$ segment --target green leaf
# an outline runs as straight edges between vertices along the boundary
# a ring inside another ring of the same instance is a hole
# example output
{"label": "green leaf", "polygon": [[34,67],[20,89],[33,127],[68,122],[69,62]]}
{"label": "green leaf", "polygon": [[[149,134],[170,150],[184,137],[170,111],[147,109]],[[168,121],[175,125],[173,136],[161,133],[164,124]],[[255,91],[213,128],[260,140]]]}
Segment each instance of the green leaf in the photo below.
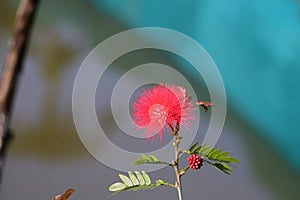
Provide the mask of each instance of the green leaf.
{"label": "green leaf", "polygon": [[120,179],[122,180],[125,185],[129,187],[133,186],[133,184],[130,179],[126,176],[121,174],[119,174]]}
{"label": "green leaf", "polygon": [[239,163],[239,159],[238,161],[237,159],[230,156],[225,156],[220,159],[224,162],[231,163]]}
{"label": "green leaf", "polygon": [[220,149],[212,148],[210,152],[208,153],[208,157],[210,157],[214,158],[214,157],[222,152],[222,149]]}
{"label": "green leaf", "polygon": [[139,182],[136,177],[132,172],[128,171],[128,173],[129,177],[132,182],[134,186],[139,185]]}
{"label": "green leaf", "polygon": [[[205,157],[210,160],[218,162],[235,163],[239,163],[238,159],[234,158],[231,156],[229,156],[230,152],[222,152],[222,149],[211,148],[210,146],[206,145],[201,145],[203,146],[199,146],[192,152],[189,153],[192,154],[198,154],[203,157]],[[184,152],[188,153],[187,151]]]}
{"label": "green leaf", "polygon": [[160,186],[165,184],[165,182],[163,180],[159,179],[157,180],[156,181],[155,185],[150,189],[154,189]]}
{"label": "green leaf", "polygon": [[162,180],[160,179],[159,179],[157,180],[156,181],[156,185],[162,185],[166,183]]}
{"label": "green leaf", "polygon": [[211,150],[212,148],[210,146],[207,145],[203,146],[203,149],[202,147],[198,153],[203,155],[207,155]]}
{"label": "green leaf", "polygon": [[144,171],[141,172],[135,171],[136,176],[131,172],[129,170],[128,174],[130,178],[130,180],[127,176],[120,174],[119,175],[120,179],[125,183],[117,182],[113,184],[108,188],[108,190],[114,193],[107,197],[108,198],[122,191],[128,190],[130,191],[134,191],[150,189],[154,189],[162,185],[166,185],[171,186],[172,184],[167,183],[162,180],[156,180],[155,184],[151,184],[151,180],[148,174]]}
{"label": "green leaf", "polygon": [[229,173],[233,171],[227,164],[223,163],[215,163],[214,166],[221,171],[229,175],[231,174]]}
{"label": "green leaf", "polygon": [[152,159],[152,161],[156,162],[159,161],[157,157],[153,155],[150,155],[149,153],[148,157]]}
{"label": "green leaf", "polygon": [[144,154],[141,154],[141,157],[146,160],[148,159],[149,160],[153,160],[151,158]]}
{"label": "green leaf", "polygon": [[135,170],[135,175],[136,173],[137,178],[139,181],[140,185],[145,185],[145,181],[143,177],[140,172],[136,171]]}
{"label": "green leaf", "polygon": [[197,142],[193,144],[189,149],[190,152],[194,152],[193,151],[198,144],[198,142]]}
{"label": "green leaf", "polygon": [[144,177],[145,183],[146,185],[150,185],[151,184],[151,180],[147,173],[144,171],[142,171],[143,179]]}
{"label": "green leaf", "polygon": [[[190,153],[194,154],[200,152],[200,150],[203,148],[203,146],[199,146],[193,152]],[[204,145],[205,146],[205,145]]]}
{"label": "green leaf", "polygon": [[223,167],[227,170],[232,172],[233,171],[231,167],[228,165],[224,163],[218,163],[224,166]]}
{"label": "green leaf", "polygon": [[216,155],[215,154],[215,159],[220,159],[225,156],[226,156],[231,152],[223,152],[221,153],[220,153]]}
{"label": "green leaf", "polygon": [[194,143],[188,150],[182,151],[188,154],[197,154],[201,156],[204,160],[207,163],[215,167],[225,173],[228,174],[233,171],[230,166],[229,166],[225,163],[239,163],[239,160],[231,156],[229,156],[230,152],[223,152],[221,148],[217,149],[218,148],[212,148],[209,146],[204,144],[204,145],[197,146],[197,143]]}
{"label": "green leaf", "polygon": [[120,191],[125,189],[126,187],[127,186],[123,183],[117,182],[113,184],[109,187],[109,191],[114,192]]}
{"label": "green leaf", "polygon": [[193,152],[194,153],[202,155],[207,154],[211,149],[211,147],[205,144],[203,145],[202,145],[196,148]]}
{"label": "green leaf", "polygon": [[152,155],[147,155],[141,154],[141,157],[136,159],[132,164],[134,165],[147,164],[165,164],[169,165],[170,164],[164,161],[160,161],[156,156]]}

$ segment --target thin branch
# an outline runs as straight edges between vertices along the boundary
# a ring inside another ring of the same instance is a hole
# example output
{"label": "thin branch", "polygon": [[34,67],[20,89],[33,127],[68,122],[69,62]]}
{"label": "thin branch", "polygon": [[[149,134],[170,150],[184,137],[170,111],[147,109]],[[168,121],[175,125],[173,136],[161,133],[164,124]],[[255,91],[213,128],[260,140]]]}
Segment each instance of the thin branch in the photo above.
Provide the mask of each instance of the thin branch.
{"label": "thin branch", "polygon": [[172,188],[178,189],[177,188],[177,186],[173,184],[165,182],[164,181],[163,185],[168,186]]}
{"label": "thin branch", "polygon": [[176,183],[175,185],[177,189],[178,195],[178,199],[181,200],[182,200],[182,193],[181,176],[179,170],[178,161],[179,163],[179,155],[181,151],[180,152],[179,146],[181,137],[178,133],[180,129],[180,125],[177,121],[176,128],[172,130],[174,131],[172,133],[174,137],[174,140],[173,145],[175,149],[175,159],[172,164],[172,166],[174,170],[176,178]]}
{"label": "thin branch", "polygon": [[14,99],[15,91],[17,86],[20,73],[22,71],[24,58],[29,41],[30,35],[34,17],[36,13],[39,0],[22,0],[19,5],[16,15],[15,22],[14,31],[8,45],[8,52],[6,56],[1,76],[0,85],[0,176],[2,172],[5,156],[6,149],[11,137],[11,132],[9,126],[10,119],[11,115],[11,111]]}
{"label": "thin branch", "polygon": [[190,169],[190,167],[188,164],[187,166],[180,170],[179,174],[181,175],[179,176],[183,176],[186,172],[186,171]]}

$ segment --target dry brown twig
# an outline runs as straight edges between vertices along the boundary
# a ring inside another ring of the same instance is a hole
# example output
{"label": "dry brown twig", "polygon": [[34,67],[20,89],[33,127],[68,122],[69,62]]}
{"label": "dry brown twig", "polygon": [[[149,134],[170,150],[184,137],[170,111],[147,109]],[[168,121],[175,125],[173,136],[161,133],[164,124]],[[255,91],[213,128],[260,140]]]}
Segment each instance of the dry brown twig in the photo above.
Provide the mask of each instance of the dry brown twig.
{"label": "dry brown twig", "polygon": [[[11,114],[11,110],[14,98],[15,92],[17,86],[20,73],[22,71],[24,58],[29,41],[30,37],[30,33],[32,28],[34,17],[37,11],[38,4],[40,0],[21,0],[16,15],[15,22],[14,31],[8,45],[8,52],[5,59],[4,65],[1,76],[0,85],[0,176],[2,173],[5,156],[5,152],[9,141],[11,137],[11,133],[9,125]],[[64,194],[58,195],[53,198],[53,200],[67,200],[74,191],[73,189],[67,189]]]}
{"label": "dry brown twig", "polygon": [[74,193],[74,189],[67,189],[64,194],[59,195],[55,196],[52,200],[66,200]]}
{"label": "dry brown twig", "polygon": [[[39,0],[22,0],[19,5],[16,15],[14,30],[10,41],[8,47],[8,52],[5,60],[0,82],[0,173],[2,172],[5,155],[6,148],[11,136],[9,125],[11,114],[12,103],[13,103],[15,92],[17,86],[20,73],[22,71],[24,58],[29,41],[30,37],[30,33],[32,28],[34,17],[37,11]],[[53,198],[53,200],[67,200],[74,191],[73,189],[67,189],[64,194],[58,195]]]}
{"label": "dry brown twig", "polygon": [[1,175],[3,168],[5,158],[5,154],[8,143],[11,137],[11,133],[9,125],[11,114],[11,110],[14,98],[15,91],[18,83],[19,76],[23,66],[23,62],[26,51],[28,45],[34,17],[36,13],[39,0],[22,0],[20,3],[16,14],[14,30],[11,38],[8,45],[8,51],[5,60],[1,76],[0,85],[0,175]]}

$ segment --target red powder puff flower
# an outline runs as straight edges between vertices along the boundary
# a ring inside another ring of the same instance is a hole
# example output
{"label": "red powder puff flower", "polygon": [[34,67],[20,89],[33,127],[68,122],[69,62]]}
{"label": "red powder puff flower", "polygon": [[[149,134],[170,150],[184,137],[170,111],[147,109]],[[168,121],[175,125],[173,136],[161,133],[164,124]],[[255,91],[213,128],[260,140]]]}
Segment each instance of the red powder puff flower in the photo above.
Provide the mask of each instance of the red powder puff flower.
{"label": "red powder puff flower", "polygon": [[171,130],[176,128],[177,123],[186,127],[190,124],[190,120],[195,118],[194,115],[194,105],[191,101],[184,88],[177,86],[171,86],[159,84],[145,90],[141,94],[134,102],[132,106],[132,114],[133,120],[137,127],[144,130],[148,139],[157,134],[161,140],[163,130]]}

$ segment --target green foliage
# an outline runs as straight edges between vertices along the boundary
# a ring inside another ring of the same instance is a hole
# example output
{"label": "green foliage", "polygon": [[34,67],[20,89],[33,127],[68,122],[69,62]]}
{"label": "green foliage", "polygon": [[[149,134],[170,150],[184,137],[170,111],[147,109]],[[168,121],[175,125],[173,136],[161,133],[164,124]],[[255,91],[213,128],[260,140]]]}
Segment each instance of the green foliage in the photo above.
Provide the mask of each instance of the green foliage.
{"label": "green foliage", "polygon": [[197,142],[193,144],[189,149],[190,152],[193,152],[198,144],[198,142]]}
{"label": "green foliage", "polygon": [[121,174],[119,174],[119,176],[120,178],[127,187],[132,187],[133,185],[132,181],[130,180],[131,179],[126,176]]}
{"label": "green foliage", "polygon": [[136,159],[132,164],[134,165],[147,164],[164,164],[168,165],[170,164],[164,161],[160,161],[156,156],[152,155],[147,155],[141,154],[141,157]]}
{"label": "green foliage", "polygon": [[131,172],[129,171],[127,176],[120,174],[119,175],[120,178],[122,182],[117,182],[113,184],[109,187],[109,191],[114,192],[113,194],[115,194],[122,191],[128,190],[135,191],[149,189],[154,189],[162,185],[164,185],[169,184],[161,180],[156,180],[156,182],[152,184],[151,180],[148,174],[144,171],[141,172],[135,171],[135,175]]}
{"label": "green foliage", "polygon": [[129,177],[135,187],[136,186],[140,184],[140,183],[138,179],[136,177],[132,172],[128,171],[128,173]]}
{"label": "green foliage", "polygon": [[194,143],[189,149],[185,151],[185,153],[192,154],[198,154],[205,160],[203,161],[213,166],[219,170],[227,174],[229,174],[233,171],[231,167],[227,164],[234,163],[239,163],[239,160],[231,156],[229,156],[230,152],[223,152],[221,148],[218,149],[213,147],[213,148],[207,145],[199,145],[198,147],[198,143]]}
{"label": "green foliage", "polygon": [[220,171],[225,173],[229,175],[231,174],[229,173],[233,171],[231,167],[224,163],[213,163],[212,165],[216,168],[220,170]]}

